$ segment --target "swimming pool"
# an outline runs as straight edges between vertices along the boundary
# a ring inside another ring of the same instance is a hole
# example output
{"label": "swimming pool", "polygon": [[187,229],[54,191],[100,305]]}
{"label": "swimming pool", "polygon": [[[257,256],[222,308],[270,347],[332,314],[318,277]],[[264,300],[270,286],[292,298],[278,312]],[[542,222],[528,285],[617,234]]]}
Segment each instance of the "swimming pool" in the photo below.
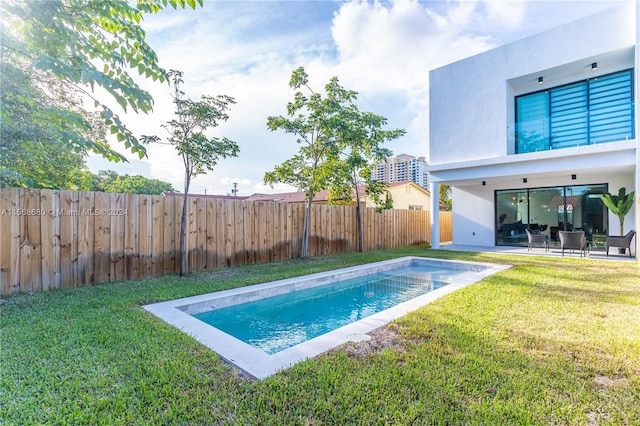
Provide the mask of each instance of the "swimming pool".
{"label": "swimming pool", "polygon": [[347,342],[368,339],[367,333],[442,296],[509,267],[505,265],[443,260],[418,257],[405,257],[374,263],[197,296],[144,306],[146,310],[194,337],[203,344],[218,353],[222,358],[256,378],[263,378],[289,366]]}

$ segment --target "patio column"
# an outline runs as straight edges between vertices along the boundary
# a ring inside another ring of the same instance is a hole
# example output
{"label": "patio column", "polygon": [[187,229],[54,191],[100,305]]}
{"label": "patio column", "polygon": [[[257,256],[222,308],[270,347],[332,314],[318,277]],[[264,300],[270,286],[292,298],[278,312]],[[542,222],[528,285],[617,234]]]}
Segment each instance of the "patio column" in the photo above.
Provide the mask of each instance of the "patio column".
{"label": "patio column", "polygon": [[436,182],[430,181],[431,207],[430,212],[431,234],[431,249],[440,249],[440,232],[439,209],[439,184]]}

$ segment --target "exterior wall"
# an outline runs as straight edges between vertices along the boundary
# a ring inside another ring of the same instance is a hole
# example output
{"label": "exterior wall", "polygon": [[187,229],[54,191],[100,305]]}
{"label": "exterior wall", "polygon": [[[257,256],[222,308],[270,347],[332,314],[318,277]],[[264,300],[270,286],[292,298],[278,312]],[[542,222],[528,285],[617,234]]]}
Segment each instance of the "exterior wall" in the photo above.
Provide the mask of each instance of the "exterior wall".
{"label": "exterior wall", "polygon": [[[598,72],[603,74],[634,67],[633,47],[636,41],[634,3],[630,2],[610,10],[443,67],[430,72],[430,146],[428,164],[433,165],[497,157],[513,153],[514,113],[514,96],[595,76],[589,66],[593,62],[599,62]],[[544,76],[544,85],[538,85],[537,76]]]}
{"label": "exterior wall", "polygon": [[452,187],[452,197],[454,201],[452,208],[453,216],[452,220],[453,238],[453,243],[458,244],[480,246],[495,246],[494,207],[494,191],[486,186],[470,186],[468,187]]}
{"label": "exterior wall", "polygon": [[392,194],[394,209],[409,209],[409,206],[422,206],[421,210],[428,210],[430,205],[430,196],[428,192],[417,185],[401,185],[386,189]]}

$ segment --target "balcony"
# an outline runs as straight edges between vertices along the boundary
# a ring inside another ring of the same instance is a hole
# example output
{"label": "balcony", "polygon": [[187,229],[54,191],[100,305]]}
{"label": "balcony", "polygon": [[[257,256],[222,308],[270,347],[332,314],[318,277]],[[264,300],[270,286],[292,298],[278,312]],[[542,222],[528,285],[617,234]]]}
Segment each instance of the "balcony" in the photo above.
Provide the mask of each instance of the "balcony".
{"label": "balcony", "polygon": [[589,110],[585,108],[567,110],[548,116],[516,123],[514,136],[515,148],[514,152],[518,154],[591,145],[635,139],[634,118],[635,105],[633,101],[618,101]]}

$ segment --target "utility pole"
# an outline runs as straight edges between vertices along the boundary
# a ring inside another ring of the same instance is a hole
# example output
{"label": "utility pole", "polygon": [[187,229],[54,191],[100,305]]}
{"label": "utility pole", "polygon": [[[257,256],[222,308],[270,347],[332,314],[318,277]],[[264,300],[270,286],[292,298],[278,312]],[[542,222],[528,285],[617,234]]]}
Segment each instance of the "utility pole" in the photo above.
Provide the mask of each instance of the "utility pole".
{"label": "utility pole", "polygon": [[231,192],[234,197],[237,197],[238,189],[237,190],[238,183],[236,182],[233,183],[233,188]]}

